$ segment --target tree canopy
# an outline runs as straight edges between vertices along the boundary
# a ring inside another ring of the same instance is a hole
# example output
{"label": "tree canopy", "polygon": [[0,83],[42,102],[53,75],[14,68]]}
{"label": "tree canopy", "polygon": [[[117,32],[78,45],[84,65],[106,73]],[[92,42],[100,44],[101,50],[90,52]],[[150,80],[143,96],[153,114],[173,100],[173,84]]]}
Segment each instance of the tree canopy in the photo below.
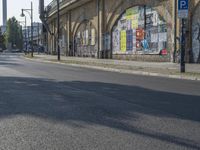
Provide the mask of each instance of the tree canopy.
{"label": "tree canopy", "polygon": [[12,48],[16,48],[21,49],[23,48],[23,41],[22,28],[18,21],[17,21],[15,17],[10,18],[7,22],[6,33],[6,41],[7,45],[10,44]]}
{"label": "tree canopy", "polygon": [[5,37],[2,32],[0,27],[0,48],[5,49]]}

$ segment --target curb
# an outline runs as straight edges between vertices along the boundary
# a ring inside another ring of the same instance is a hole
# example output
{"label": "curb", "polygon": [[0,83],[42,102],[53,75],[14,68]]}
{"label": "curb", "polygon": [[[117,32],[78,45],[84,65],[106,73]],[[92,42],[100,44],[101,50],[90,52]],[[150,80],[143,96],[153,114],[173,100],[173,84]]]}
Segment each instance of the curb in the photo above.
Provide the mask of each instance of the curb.
{"label": "curb", "polygon": [[25,57],[25,59],[37,62],[48,63],[54,64],[58,64],[70,66],[84,68],[100,70],[104,71],[113,72],[121,73],[125,74],[129,74],[140,75],[147,76],[160,77],[176,79],[189,80],[196,81],[200,81],[200,78],[196,77],[192,77],[180,75],[168,75],[160,73],[155,73],[142,71],[138,71],[122,69],[107,68],[98,66],[85,65],[77,64],[68,64],[60,62],[56,62],[48,60],[35,59],[29,58],[23,56],[24,59]]}

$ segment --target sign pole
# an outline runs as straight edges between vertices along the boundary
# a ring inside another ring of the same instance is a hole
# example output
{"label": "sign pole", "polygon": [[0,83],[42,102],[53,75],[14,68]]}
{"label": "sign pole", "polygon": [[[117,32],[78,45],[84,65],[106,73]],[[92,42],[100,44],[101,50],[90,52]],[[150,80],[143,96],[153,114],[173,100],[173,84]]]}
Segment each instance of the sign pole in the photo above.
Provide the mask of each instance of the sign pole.
{"label": "sign pole", "polygon": [[185,19],[182,19],[181,23],[182,21],[182,27],[181,31],[182,29],[181,38],[181,54],[180,69],[181,73],[185,73],[185,29],[186,31],[185,26]]}
{"label": "sign pole", "polygon": [[180,67],[180,71],[181,73],[185,73],[185,51],[186,47],[185,49],[186,43],[185,45],[186,41],[186,28],[185,23],[186,25],[186,20],[188,17],[189,1],[190,0],[178,0],[178,16],[181,20],[181,25],[182,23],[181,28],[181,54]]}

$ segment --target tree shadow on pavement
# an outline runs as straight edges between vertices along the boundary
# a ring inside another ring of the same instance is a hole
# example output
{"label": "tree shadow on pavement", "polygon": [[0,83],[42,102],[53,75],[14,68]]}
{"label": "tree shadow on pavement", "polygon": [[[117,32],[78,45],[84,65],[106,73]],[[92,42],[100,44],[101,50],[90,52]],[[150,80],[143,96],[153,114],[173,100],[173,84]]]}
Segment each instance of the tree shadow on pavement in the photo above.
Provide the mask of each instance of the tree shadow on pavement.
{"label": "tree shadow on pavement", "polygon": [[[183,120],[195,122],[199,124],[200,122],[200,96],[187,95],[157,91],[134,86],[129,86],[97,82],[84,82],[80,81],[66,82],[59,82],[52,80],[32,78],[2,77],[0,77],[0,117],[3,118],[14,115],[32,115],[38,117],[55,121],[60,121],[70,125],[74,125],[74,127],[83,127],[69,122],[71,121],[79,121],[91,124],[100,125],[143,136],[170,143],[195,149],[200,149],[200,143],[184,138],[157,131],[158,132],[135,125],[133,120],[140,120],[140,114],[149,115],[162,118],[163,117]],[[128,121],[132,120],[131,123]]]}

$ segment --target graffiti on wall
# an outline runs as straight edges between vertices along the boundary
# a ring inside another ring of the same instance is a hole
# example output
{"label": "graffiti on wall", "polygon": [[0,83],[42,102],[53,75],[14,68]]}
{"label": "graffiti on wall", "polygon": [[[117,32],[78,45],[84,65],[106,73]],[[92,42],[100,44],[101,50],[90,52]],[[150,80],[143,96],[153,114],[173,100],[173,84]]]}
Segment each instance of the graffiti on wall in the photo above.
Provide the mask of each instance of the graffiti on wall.
{"label": "graffiti on wall", "polygon": [[166,49],[167,43],[167,24],[165,20],[163,20],[163,18],[159,16],[158,12],[152,8],[143,6],[136,6],[126,10],[124,14],[123,13],[113,28],[112,35],[112,45],[113,53],[116,54],[159,54],[162,50]]}
{"label": "graffiti on wall", "polygon": [[195,60],[192,60],[196,63],[200,63],[200,23],[196,23],[193,27],[193,33],[192,37],[193,35],[192,39],[193,39],[192,43],[193,47],[193,59]]}
{"label": "graffiti on wall", "polygon": [[96,31],[95,29],[90,22],[83,22],[79,27],[76,33],[74,46],[74,51],[76,56],[87,57],[95,57],[95,56],[97,53],[97,48],[96,35]]}

